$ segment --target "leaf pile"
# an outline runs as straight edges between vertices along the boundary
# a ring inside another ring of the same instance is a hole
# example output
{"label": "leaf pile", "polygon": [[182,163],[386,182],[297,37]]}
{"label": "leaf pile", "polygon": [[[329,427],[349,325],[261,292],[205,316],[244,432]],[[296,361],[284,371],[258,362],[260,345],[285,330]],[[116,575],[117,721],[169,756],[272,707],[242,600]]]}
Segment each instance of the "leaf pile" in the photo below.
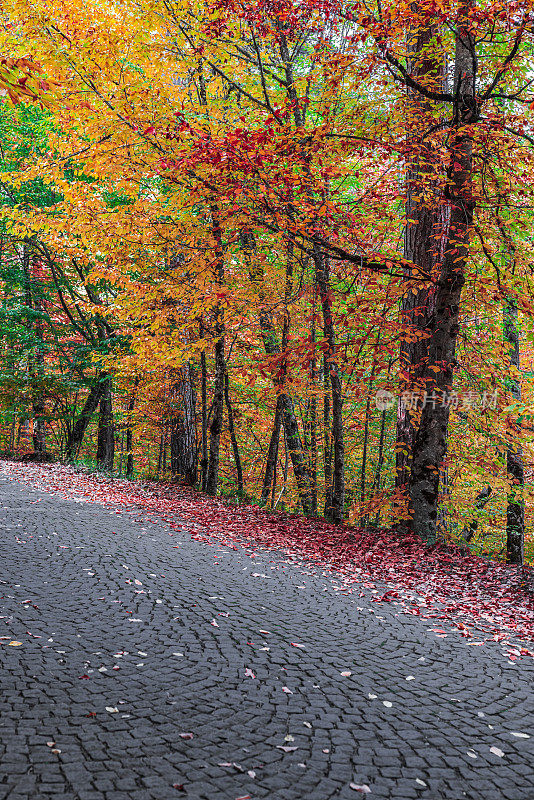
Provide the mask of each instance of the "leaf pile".
{"label": "leaf pile", "polygon": [[[95,502],[116,510],[135,507],[158,521],[162,519],[173,528],[209,544],[219,543],[234,549],[241,546],[250,556],[267,551],[283,553],[287,558],[275,562],[281,566],[289,564],[309,569],[311,563],[340,591],[366,596],[364,590],[370,590],[374,602],[395,604],[400,612],[428,620],[440,620],[466,639],[476,637],[477,641],[466,644],[481,645],[488,641],[502,642],[505,656],[512,662],[521,656],[534,655],[534,650],[522,645],[534,639],[534,599],[522,586],[522,571],[515,566],[494,562],[441,544],[430,549],[416,536],[400,537],[390,530],[364,531],[295,516],[270,514],[255,506],[234,507],[184,488],[149,484],[80,473],[66,466],[0,462],[2,473],[25,484],[73,500]],[[450,632],[436,627],[433,632],[440,637],[448,636]]]}

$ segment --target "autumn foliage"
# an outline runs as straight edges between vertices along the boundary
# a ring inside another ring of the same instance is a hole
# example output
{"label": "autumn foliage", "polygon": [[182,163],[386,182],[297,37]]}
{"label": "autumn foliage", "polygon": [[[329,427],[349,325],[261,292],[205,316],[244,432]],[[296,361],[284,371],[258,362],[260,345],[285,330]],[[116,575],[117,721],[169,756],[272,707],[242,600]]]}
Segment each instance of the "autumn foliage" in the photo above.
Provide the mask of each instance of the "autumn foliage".
{"label": "autumn foliage", "polygon": [[[528,114],[534,101],[530,75],[534,3],[471,0],[400,2],[193,2],[88,2],[6,3],[11,28],[2,41],[10,100],[2,105],[2,361],[4,450],[97,461],[104,470],[179,480],[204,490],[367,529],[393,527],[396,536],[451,541],[518,563],[534,556],[532,533],[533,496],[532,245],[533,145]],[[44,82],[18,76],[38,63]]]}

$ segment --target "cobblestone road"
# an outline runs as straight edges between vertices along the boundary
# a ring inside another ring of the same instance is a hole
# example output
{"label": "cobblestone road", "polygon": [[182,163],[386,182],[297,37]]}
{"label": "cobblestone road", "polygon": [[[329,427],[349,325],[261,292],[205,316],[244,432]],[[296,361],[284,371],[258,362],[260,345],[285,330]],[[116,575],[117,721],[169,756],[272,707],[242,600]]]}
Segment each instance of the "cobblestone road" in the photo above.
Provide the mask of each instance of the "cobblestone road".
{"label": "cobblestone road", "polygon": [[534,800],[533,664],[527,659],[510,666],[497,645],[469,646],[459,637],[437,638],[427,622],[396,614],[395,606],[339,594],[322,578],[282,564],[274,555],[252,559],[239,551],[194,541],[187,533],[170,538],[168,526],[141,520],[139,510],[122,513],[34,491],[0,475],[0,657],[2,661],[0,711],[0,798],[42,800],[235,800],[239,798],[289,800],[444,798],[448,800]]}

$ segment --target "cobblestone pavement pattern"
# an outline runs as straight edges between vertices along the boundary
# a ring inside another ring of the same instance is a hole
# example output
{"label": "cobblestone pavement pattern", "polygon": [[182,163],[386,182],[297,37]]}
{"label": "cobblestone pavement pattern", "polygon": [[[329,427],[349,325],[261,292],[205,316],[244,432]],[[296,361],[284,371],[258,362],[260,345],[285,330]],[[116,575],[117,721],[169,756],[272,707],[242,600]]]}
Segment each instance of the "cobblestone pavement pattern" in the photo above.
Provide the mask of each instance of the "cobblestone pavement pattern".
{"label": "cobblestone pavement pattern", "polygon": [[[533,717],[533,665],[529,659],[509,665],[497,645],[469,646],[459,637],[438,638],[427,622],[396,613],[396,606],[337,593],[325,578],[282,563],[282,557],[273,554],[252,558],[240,551],[195,541],[184,531],[169,537],[170,528],[129,509],[123,513],[38,492],[0,475],[0,572],[1,740],[0,800],[149,800],[237,800],[323,800],[348,798],[530,800],[534,798],[533,738],[513,737],[512,732],[526,733]],[[368,785],[370,793],[353,788]]]}

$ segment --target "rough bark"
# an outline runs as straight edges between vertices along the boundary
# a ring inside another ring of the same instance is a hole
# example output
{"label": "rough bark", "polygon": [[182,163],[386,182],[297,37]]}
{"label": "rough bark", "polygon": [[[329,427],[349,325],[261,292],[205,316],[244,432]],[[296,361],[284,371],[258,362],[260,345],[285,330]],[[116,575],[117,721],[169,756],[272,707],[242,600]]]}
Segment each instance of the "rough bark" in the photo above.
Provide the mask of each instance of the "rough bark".
{"label": "rough bark", "polygon": [[[423,396],[425,388],[424,373],[428,363],[430,341],[426,330],[434,310],[434,292],[427,284],[418,289],[418,284],[425,277],[435,277],[441,259],[440,242],[446,223],[446,210],[440,200],[438,177],[439,156],[431,140],[423,138],[434,122],[435,103],[407,87],[406,109],[407,139],[410,152],[406,174],[406,225],[404,233],[403,257],[414,264],[414,268],[405,270],[408,287],[401,304],[401,323],[403,330],[399,356],[400,368],[400,396]],[[434,85],[442,80],[443,62],[428,48],[437,32],[437,26],[430,24],[408,32],[408,47],[411,75],[424,85]],[[396,488],[405,495],[409,478],[413,448],[418,416],[417,408],[411,408],[409,403],[400,402],[398,406],[396,440]],[[399,521],[398,529],[406,529],[406,523]]]}
{"label": "rough bark", "polygon": [[424,404],[418,429],[414,438],[412,463],[409,481],[409,493],[412,516],[411,528],[431,545],[436,540],[439,475],[446,454],[449,416],[449,404],[443,401],[452,388],[456,341],[459,329],[459,318],[461,291],[465,281],[465,270],[469,249],[469,242],[473,219],[474,203],[472,192],[472,134],[467,126],[476,123],[478,118],[475,95],[475,60],[472,55],[474,46],[469,28],[469,14],[474,0],[463,0],[459,8],[456,35],[454,94],[455,99],[454,110],[455,129],[453,133],[445,197],[450,209],[450,220],[440,276],[435,288],[434,313],[427,329],[429,335],[428,364],[423,374],[426,390],[431,398],[435,395],[436,399]]}

